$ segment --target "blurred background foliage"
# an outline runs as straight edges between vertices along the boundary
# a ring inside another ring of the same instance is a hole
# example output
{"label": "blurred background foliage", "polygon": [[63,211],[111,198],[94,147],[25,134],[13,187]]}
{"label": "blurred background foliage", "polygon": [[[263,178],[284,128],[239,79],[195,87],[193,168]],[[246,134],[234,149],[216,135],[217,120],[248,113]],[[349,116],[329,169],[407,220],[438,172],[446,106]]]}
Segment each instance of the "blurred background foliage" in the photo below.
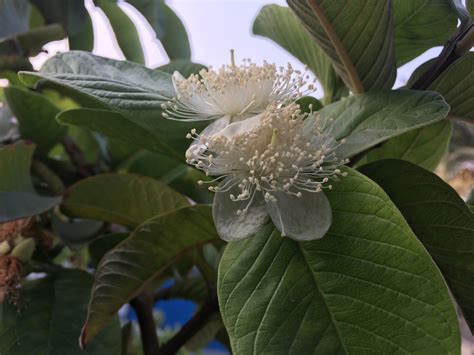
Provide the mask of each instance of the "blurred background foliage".
{"label": "blurred background foliage", "polygon": [[[15,268],[1,264],[0,289],[2,300],[9,297],[15,303],[14,285],[8,285],[8,280],[20,281],[20,276],[8,273],[20,272],[23,276],[36,272],[51,271],[48,267],[50,261],[80,269],[95,268],[104,254],[128,235],[129,229],[92,220],[66,217],[57,207],[50,215],[41,214],[59,202],[36,194],[62,195],[66,188],[83,179],[100,172],[128,172],[156,179],[199,202],[209,203],[212,197],[206,189],[198,189],[196,181],[203,178],[200,172],[162,154],[152,152],[114,140],[80,127],[60,125],[55,118],[59,112],[81,107],[75,100],[54,88],[29,89],[18,79],[17,72],[34,70],[30,59],[43,51],[46,43],[67,38],[70,50],[92,51],[96,43],[91,18],[83,2],[78,0],[0,0],[0,78],[8,79],[9,85],[0,89],[0,147],[10,146],[16,162],[12,162],[4,150],[0,157],[2,191],[6,185],[7,174],[21,171],[29,177],[32,166],[32,181],[26,181],[22,186],[31,186],[28,205],[17,204],[20,195],[2,196],[0,208],[0,247],[2,254],[11,255],[11,251],[4,253],[3,247],[14,248],[23,240],[10,241],[13,234],[17,239],[29,236],[27,230],[35,224],[35,235],[42,234],[44,245],[36,249],[34,258],[37,262]],[[5,306],[2,322],[14,327],[19,336],[34,324],[46,324],[51,320],[53,309],[65,315],[53,319],[60,324],[69,324],[62,335],[50,327],[43,327],[41,338],[31,344],[10,344],[3,335],[0,347],[1,354],[9,346],[9,354],[21,354],[54,340],[58,349],[64,349],[65,353],[72,354],[71,339],[77,339],[85,316],[92,278],[85,273],[60,271],[47,278],[26,280],[20,306],[29,308],[29,312],[16,315],[16,306]],[[155,285],[162,285],[163,300],[157,295],[159,306],[154,310],[157,329],[161,342],[169,339],[180,330],[180,325],[189,319],[208,294],[206,284],[200,273],[190,269],[191,264],[178,264],[171,267]],[[169,59],[169,63],[158,69],[171,73],[178,69],[186,76],[205,67],[191,62],[191,51],[187,32],[180,19],[163,0],[131,0],[127,2],[142,13],[155,33]],[[87,349],[86,353],[99,354],[142,354],[142,348],[137,324],[130,323],[137,318],[126,307],[122,312],[122,330],[115,320]],[[144,64],[144,53],[136,26],[115,0],[96,0],[93,5],[101,9],[110,22],[114,35],[121,50],[128,60]],[[210,347],[223,352],[228,341],[219,316],[215,313],[215,318],[178,353],[182,354],[202,349],[217,337],[222,344],[215,343]],[[216,273],[219,250],[209,245],[203,252],[213,255],[211,273]],[[58,288],[62,289],[58,299],[53,300],[48,293]],[[195,258],[207,265],[205,256],[197,251]],[[20,222],[1,223],[16,217],[28,217]],[[25,145],[17,142],[21,139],[35,144]],[[169,304],[168,299],[188,300]],[[71,324],[70,315],[78,317]],[[175,282],[161,283],[172,278]],[[69,309],[63,308],[67,302]],[[44,310],[50,306],[51,312]]]}

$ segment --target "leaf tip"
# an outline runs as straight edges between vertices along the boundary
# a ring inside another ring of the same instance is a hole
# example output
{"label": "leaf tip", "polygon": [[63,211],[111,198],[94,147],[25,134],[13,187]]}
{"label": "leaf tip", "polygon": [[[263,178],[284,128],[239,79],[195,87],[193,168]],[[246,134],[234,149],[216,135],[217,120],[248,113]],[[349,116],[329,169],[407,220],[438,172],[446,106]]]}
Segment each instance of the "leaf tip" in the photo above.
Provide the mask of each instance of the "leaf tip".
{"label": "leaf tip", "polygon": [[86,348],[88,342],[87,333],[87,329],[85,324],[81,330],[81,333],[79,339],[79,345],[82,351],[84,351]]}

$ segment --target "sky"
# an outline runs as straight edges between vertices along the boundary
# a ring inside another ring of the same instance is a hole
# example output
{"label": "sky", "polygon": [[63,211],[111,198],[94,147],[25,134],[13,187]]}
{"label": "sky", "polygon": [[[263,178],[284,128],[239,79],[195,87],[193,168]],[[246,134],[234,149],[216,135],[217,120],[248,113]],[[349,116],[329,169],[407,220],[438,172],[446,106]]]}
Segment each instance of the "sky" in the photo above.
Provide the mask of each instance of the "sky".
{"label": "sky", "polygon": [[[286,7],[286,1],[280,0],[168,0],[167,4],[176,12],[183,22],[190,38],[192,53],[192,60],[196,62],[217,67],[230,62],[230,49],[235,49],[236,59],[251,58],[255,63],[260,63],[264,60],[280,65],[286,65],[289,61],[296,69],[303,69],[303,65],[299,61],[269,39],[253,35],[251,31],[253,21],[261,8],[267,4],[278,4]],[[141,14],[130,5],[122,2],[120,6],[130,17],[137,27],[145,53],[146,65],[150,67],[155,67],[167,63],[168,59],[160,44],[156,39],[153,31]],[[95,54],[117,59],[125,59],[119,48],[110,28],[110,24],[100,9],[94,6],[91,0],[85,0],[86,6],[93,20],[94,32],[97,40],[94,50]],[[440,47],[428,51],[413,61],[400,68],[395,87],[404,85],[415,68],[422,63],[440,53]],[[39,69],[45,60],[59,51],[65,51],[69,48],[66,40],[49,43],[46,47],[48,53],[43,53],[31,59],[35,69]],[[314,96],[321,97],[323,93],[320,88]]]}

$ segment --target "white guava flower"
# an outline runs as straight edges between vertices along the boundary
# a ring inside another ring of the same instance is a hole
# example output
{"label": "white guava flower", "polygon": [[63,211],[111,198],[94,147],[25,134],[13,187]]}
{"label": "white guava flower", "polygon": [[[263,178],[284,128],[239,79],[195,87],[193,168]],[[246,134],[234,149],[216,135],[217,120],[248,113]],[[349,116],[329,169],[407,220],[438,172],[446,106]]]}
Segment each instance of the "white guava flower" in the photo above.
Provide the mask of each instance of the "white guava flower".
{"label": "white guava flower", "polygon": [[199,75],[193,74],[186,79],[178,72],[173,73],[172,80],[177,96],[166,104],[161,104],[164,110],[163,117],[171,119],[196,121],[216,119],[227,116],[231,121],[237,121],[261,113],[270,105],[281,106],[302,97],[304,93],[315,89],[312,84],[307,85],[308,76],[292,68],[290,64],[284,67],[277,68],[274,64],[265,63],[261,67],[245,59],[242,65],[238,66],[234,64],[232,51],[232,65],[224,65],[218,70],[207,69],[200,70]]}
{"label": "white guava flower", "polygon": [[[323,192],[325,188],[331,189],[329,181],[345,174],[338,167],[348,162],[335,156],[334,150],[341,144],[335,141],[331,132],[319,126],[316,112],[311,114],[311,121],[306,121],[307,115],[300,113],[296,105],[292,104],[281,110],[270,109],[252,117],[229,124],[219,119],[198,135],[194,129],[187,137],[195,139],[186,153],[187,162],[202,170],[209,176],[218,176],[211,183],[218,184],[208,188],[215,193],[213,212],[213,218],[220,237],[227,241],[239,240],[254,234],[270,218],[283,237],[287,236],[295,240],[311,240],[323,237],[331,224],[331,209],[328,201]],[[309,126],[304,124],[307,122],[315,122]]]}

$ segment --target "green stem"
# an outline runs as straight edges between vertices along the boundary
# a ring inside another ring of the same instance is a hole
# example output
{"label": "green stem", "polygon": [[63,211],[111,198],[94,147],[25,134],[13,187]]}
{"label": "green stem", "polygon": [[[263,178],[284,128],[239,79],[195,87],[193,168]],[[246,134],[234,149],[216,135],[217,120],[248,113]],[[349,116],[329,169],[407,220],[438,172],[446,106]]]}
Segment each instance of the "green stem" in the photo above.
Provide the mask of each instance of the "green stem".
{"label": "green stem", "polygon": [[41,162],[35,160],[32,164],[32,169],[35,175],[36,175],[43,181],[47,184],[50,190],[53,194],[58,196],[64,194],[65,187],[62,181],[51,169]]}

